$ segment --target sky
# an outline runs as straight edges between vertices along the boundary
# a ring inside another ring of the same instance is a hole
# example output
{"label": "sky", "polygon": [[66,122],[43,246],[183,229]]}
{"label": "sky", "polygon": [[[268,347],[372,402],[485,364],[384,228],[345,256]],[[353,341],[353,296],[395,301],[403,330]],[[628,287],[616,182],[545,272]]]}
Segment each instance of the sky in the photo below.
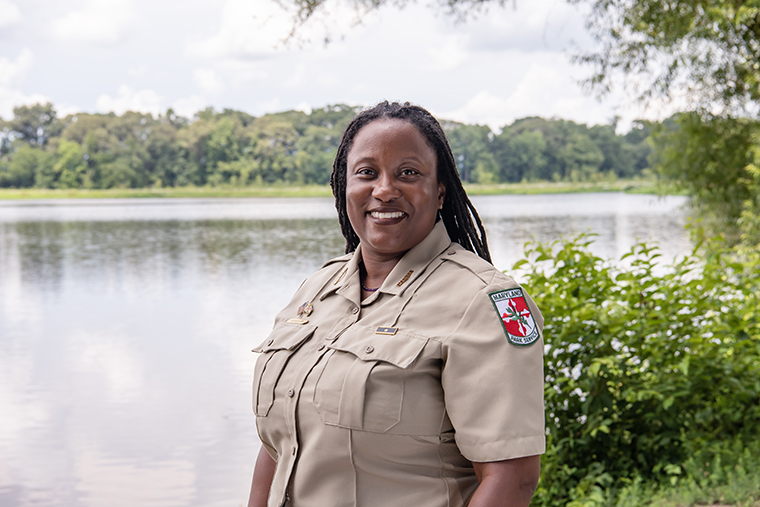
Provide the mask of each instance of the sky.
{"label": "sky", "polygon": [[462,21],[425,2],[413,3],[403,8],[387,6],[368,14],[358,13],[348,2],[326,0],[327,9],[298,29],[295,37],[285,40],[293,25],[292,13],[270,0],[0,0],[0,116],[10,120],[14,106],[51,101],[61,117],[75,112],[123,112],[130,110],[160,114],[171,108],[187,118],[205,107],[237,109],[256,115],[293,109],[306,110],[341,103],[368,107],[382,100],[401,100],[423,105],[440,118],[488,125],[497,130],[525,116],[555,117],[588,124],[609,124],[615,116],[620,117],[618,131],[627,131],[632,120],[641,117],[657,119],[667,115],[663,109],[642,109],[618,91],[599,101],[579,84],[591,70],[571,62],[571,54],[595,47],[586,29],[583,7],[571,6],[561,0],[524,0],[495,7]]}

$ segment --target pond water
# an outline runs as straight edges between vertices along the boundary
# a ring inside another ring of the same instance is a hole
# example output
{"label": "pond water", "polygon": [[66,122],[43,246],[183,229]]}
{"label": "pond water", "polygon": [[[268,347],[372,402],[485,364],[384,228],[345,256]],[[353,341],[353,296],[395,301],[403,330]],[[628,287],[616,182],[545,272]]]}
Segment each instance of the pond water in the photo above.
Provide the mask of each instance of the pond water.
{"label": "pond water", "polygon": [[[139,506],[144,507],[245,505],[258,444],[250,402],[250,382],[255,356],[249,351],[267,335],[274,316],[302,281],[326,260],[342,253],[343,245],[331,199],[127,199],[0,202],[0,506]],[[592,250],[606,258],[618,258],[638,240],[657,240],[665,260],[689,253],[691,245],[685,228],[684,198],[610,194],[473,197],[486,226],[495,265],[505,270],[521,257],[526,240],[550,241],[582,231],[597,234]]]}

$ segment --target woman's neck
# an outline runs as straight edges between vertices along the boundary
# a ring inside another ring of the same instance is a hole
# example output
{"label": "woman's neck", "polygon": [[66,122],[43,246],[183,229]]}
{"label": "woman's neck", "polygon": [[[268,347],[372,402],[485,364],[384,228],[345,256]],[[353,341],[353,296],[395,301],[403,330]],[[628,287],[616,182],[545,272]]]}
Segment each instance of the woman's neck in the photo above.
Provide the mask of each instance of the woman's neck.
{"label": "woman's neck", "polygon": [[366,289],[378,289],[399,261],[402,256],[398,256],[386,258],[370,256],[363,256],[360,264],[362,282],[363,288],[363,292],[370,293],[375,291],[367,291]]}

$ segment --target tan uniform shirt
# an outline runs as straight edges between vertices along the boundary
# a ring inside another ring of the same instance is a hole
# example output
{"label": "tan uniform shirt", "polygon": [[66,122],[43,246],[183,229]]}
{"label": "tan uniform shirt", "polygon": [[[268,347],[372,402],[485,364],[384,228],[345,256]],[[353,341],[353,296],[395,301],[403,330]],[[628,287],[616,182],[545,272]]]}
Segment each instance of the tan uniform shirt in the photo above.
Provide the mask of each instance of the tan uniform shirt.
{"label": "tan uniform shirt", "polygon": [[[362,302],[359,273],[360,246],[355,253],[331,261],[304,282],[289,305],[276,317],[273,332],[255,351],[260,353],[254,372],[253,403],[260,440],[277,464],[267,507],[290,505],[297,507],[386,506],[451,507],[466,505],[478,485],[471,461],[486,462],[540,454],[545,451],[543,399],[542,316],[526,294],[521,308],[514,306],[522,293],[515,281],[450,239],[440,221],[426,239],[403,256],[378,291]],[[501,321],[507,303],[524,317]]]}

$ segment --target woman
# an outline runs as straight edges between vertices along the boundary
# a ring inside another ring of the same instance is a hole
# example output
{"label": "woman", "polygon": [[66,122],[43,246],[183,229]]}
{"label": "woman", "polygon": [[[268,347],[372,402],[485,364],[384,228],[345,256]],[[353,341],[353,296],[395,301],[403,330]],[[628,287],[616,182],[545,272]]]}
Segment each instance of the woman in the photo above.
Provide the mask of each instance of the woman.
{"label": "woman", "polygon": [[301,285],[290,304],[276,317],[272,334],[255,351],[260,353],[254,373],[254,409],[262,445],[253,478],[249,507],[310,506],[395,506],[440,507],[527,506],[539,478],[539,456],[545,449],[543,403],[541,316],[533,302],[512,279],[491,266],[485,233],[475,210],[463,190],[447,140],[438,122],[421,107],[384,102],[358,115],[345,129],[330,178],[348,255],[331,260]]}

